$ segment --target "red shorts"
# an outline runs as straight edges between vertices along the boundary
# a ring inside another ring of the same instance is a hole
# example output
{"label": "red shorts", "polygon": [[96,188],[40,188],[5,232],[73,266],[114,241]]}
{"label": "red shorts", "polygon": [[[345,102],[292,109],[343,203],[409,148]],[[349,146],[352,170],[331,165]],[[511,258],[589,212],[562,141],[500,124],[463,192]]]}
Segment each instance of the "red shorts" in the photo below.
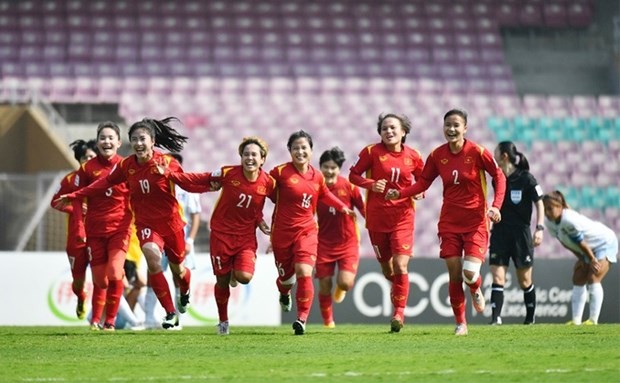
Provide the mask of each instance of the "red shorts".
{"label": "red shorts", "polygon": [[95,266],[107,264],[109,255],[112,251],[119,250],[126,252],[129,245],[130,230],[125,231],[118,231],[112,234],[108,237],[87,237],[87,249],[91,266]]}
{"label": "red shorts", "polygon": [[339,252],[331,252],[327,256],[325,252],[320,251],[317,260],[315,270],[315,277],[320,279],[334,276],[336,264],[339,271],[347,271],[356,274],[357,272],[359,261],[359,252],[356,246],[354,249],[344,249]]}
{"label": "red shorts", "polygon": [[381,263],[386,263],[395,255],[402,255],[413,256],[414,233],[413,229],[397,229],[391,232],[383,232],[369,231],[369,237],[377,259]]}
{"label": "red shorts", "polygon": [[73,279],[83,280],[86,276],[86,271],[89,263],[89,259],[86,244],[84,243],[80,246],[72,246],[71,249],[67,248],[67,253]]}
{"label": "red shorts", "polygon": [[255,270],[257,242],[256,237],[250,238],[246,235],[232,235],[211,231],[210,246],[211,259],[214,275],[221,276],[229,274],[232,270],[245,272],[253,275]]}
{"label": "red shorts", "polygon": [[303,264],[307,264],[314,267],[317,259],[318,237],[316,230],[303,234],[296,238],[294,242],[288,248],[278,248],[274,247],[273,250],[275,261],[281,280],[287,280],[295,274],[295,269],[294,265],[297,263]]}
{"label": "red shorts", "polygon": [[184,230],[182,229],[170,235],[162,236],[148,227],[140,226],[136,225],[137,235],[140,242],[141,249],[147,243],[154,243],[158,246],[160,251],[164,252],[170,263],[175,264],[182,264],[185,257],[185,247],[186,249]]}
{"label": "red shorts", "polygon": [[488,247],[488,240],[489,234],[486,226],[480,226],[477,230],[465,233],[439,233],[438,235],[440,242],[440,258],[460,257],[464,255],[468,256],[472,256],[481,260],[484,262]]}

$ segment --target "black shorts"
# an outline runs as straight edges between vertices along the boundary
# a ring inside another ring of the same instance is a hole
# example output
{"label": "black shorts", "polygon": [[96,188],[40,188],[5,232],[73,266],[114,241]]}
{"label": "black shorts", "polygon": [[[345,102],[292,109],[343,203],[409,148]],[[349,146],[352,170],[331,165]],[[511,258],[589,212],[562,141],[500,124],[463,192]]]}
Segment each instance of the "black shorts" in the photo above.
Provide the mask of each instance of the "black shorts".
{"label": "black shorts", "polygon": [[126,278],[129,284],[131,285],[136,281],[137,277],[137,266],[135,262],[129,260],[125,260],[124,265],[124,269]]}
{"label": "black shorts", "polygon": [[504,226],[505,227],[494,227],[491,233],[490,244],[490,265],[501,266],[509,266],[510,259],[512,259],[516,268],[520,269],[532,266],[534,261],[534,250],[531,233],[529,227],[520,228]]}

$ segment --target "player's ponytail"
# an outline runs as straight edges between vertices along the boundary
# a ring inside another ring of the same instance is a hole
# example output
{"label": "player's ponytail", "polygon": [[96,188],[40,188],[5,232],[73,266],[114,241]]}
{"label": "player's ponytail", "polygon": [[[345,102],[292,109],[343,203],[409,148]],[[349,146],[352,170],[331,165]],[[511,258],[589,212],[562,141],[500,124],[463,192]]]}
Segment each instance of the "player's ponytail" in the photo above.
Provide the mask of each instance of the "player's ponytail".
{"label": "player's ponytail", "polygon": [[178,152],[182,151],[184,145],[187,141],[188,137],[181,135],[178,131],[171,127],[170,123],[173,121],[181,122],[177,117],[168,117],[162,120],[158,120],[146,118],[133,124],[129,130],[129,136],[131,137],[132,133],[137,129],[142,128],[147,130],[153,139],[155,146],[166,149],[172,152]]}
{"label": "player's ponytail", "polygon": [[530,168],[529,163],[525,155],[517,150],[516,145],[511,141],[503,141],[498,144],[498,147],[500,154],[506,154],[511,164],[517,168],[523,170],[529,170]]}

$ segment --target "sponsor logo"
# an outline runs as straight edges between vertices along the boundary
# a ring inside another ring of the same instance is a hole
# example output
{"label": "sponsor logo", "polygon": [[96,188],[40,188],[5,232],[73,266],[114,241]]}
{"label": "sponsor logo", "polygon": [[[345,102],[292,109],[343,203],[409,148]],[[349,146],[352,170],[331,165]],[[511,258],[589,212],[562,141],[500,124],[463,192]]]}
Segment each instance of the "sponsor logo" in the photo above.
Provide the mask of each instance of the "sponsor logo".
{"label": "sponsor logo", "polygon": [[290,183],[294,184],[298,184],[299,183],[299,179],[296,177],[291,177],[290,179]]}
{"label": "sponsor logo", "polygon": [[[216,279],[213,273],[212,265],[209,265],[203,268],[193,271],[192,276],[191,299],[191,304],[187,312],[193,319],[206,325],[214,325],[219,323],[219,319],[214,292],[214,287]],[[245,285],[240,284],[236,287],[230,289],[230,295],[228,303],[228,308],[229,318],[232,320],[239,315],[243,305],[251,299],[252,295],[251,284]]]}
{"label": "sponsor logo", "polygon": [[446,158],[442,159],[441,158],[440,162],[442,165],[446,165],[448,163],[448,159],[444,159]]}
{"label": "sponsor logo", "polygon": [[[62,321],[75,324],[83,322],[83,320],[77,319],[75,311],[77,303],[77,298],[72,290],[72,276],[69,268],[68,268],[54,279],[48,289],[47,297],[47,301],[50,312],[57,318]],[[86,302],[86,306],[89,307],[90,305],[92,294],[92,283],[88,280],[85,284],[85,290],[87,295]]]}
{"label": "sponsor logo", "polygon": [[379,156],[379,160],[382,162],[385,162],[388,158],[388,156],[386,155],[381,155],[383,156]]}
{"label": "sponsor logo", "polygon": [[240,181],[236,180],[232,180],[231,183],[233,186],[238,187],[241,183]]}
{"label": "sponsor logo", "polygon": [[467,164],[472,164],[473,162],[473,158],[469,156],[467,156],[466,158],[465,156],[464,163]]}
{"label": "sponsor logo", "polygon": [[134,170],[136,169],[130,168],[128,171],[129,175],[134,175],[136,171]]}
{"label": "sponsor logo", "polygon": [[[410,293],[404,313],[406,317],[415,317],[423,314],[428,318],[436,316],[447,318],[453,317],[453,313],[448,296],[449,274],[445,272],[428,279],[420,273],[409,272],[409,280],[412,291],[417,290],[414,294]],[[370,272],[359,276],[351,295],[353,304],[358,312],[367,318],[390,317],[393,309],[391,298],[391,283],[379,272]],[[536,314],[537,318],[564,318],[569,315],[572,291],[571,289],[563,289],[556,285],[552,285],[547,288],[537,287],[537,301]],[[525,315],[525,307],[523,303],[523,292],[518,285],[511,287],[510,275],[507,275],[507,282],[504,289],[505,300],[501,318],[507,317],[522,319]],[[492,276],[489,272],[484,279],[483,285],[488,287],[485,292],[486,299],[490,300]],[[473,317],[480,315],[487,318],[491,316],[491,305],[489,304],[483,314],[476,313],[472,307],[470,312]]]}

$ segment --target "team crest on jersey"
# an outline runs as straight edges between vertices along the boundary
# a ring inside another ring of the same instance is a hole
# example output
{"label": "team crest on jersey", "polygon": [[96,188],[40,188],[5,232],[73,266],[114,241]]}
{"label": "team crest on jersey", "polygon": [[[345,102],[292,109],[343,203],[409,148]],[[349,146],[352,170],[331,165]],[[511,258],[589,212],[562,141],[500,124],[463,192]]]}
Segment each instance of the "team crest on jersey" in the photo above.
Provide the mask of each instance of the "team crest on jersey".
{"label": "team crest on jersey", "polygon": [[379,160],[382,162],[386,161],[388,158],[388,156],[386,155],[382,155],[384,156],[379,156]]}
{"label": "team crest on jersey", "polygon": [[442,165],[446,165],[448,163],[448,159],[444,158],[445,159],[441,159],[440,162]]}
{"label": "team crest on jersey", "polygon": [[299,179],[296,177],[291,177],[290,182],[293,184],[297,184],[299,183]]}
{"label": "team crest on jersey", "polygon": [[409,166],[412,165],[413,162],[412,161],[410,158],[406,158],[404,161],[405,165]]}
{"label": "team crest on jersey", "polygon": [[262,186],[259,186],[257,189],[258,193],[263,194],[265,194],[267,190],[266,191],[266,187]]}
{"label": "team crest on jersey", "polygon": [[102,171],[100,170],[94,170],[93,173],[94,176],[97,177],[101,174]]}
{"label": "team crest on jersey", "polygon": [[472,164],[473,162],[473,158],[469,156],[465,157],[464,163],[467,164]]}
{"label": "team crest on jersey", "polygon": [[346,196],[347,194],[345,190],[339,190],[338,193],[339,196]]}
{"label": "team crest on jersey", "polygon": [[410,245],[406,244],[403,244],[402,247],[404,250],[408,250],[410,249]]}
{"label": "team crest on jersey", "polygon": [[236,180],[232,180],[231,183],[233,186],[237,187],[241,184],[240,181]]}
{"label": "team crest on jersey", "polygon": [[129,175],[133,175],[135,174],[135,170],[132,168],[131,167],[128,171]]}
{"label": "team crest on jersey", "polygon": [[514,204],[518,204],[521,202],[522,198],[522,191],[520,190],[511,190],[510,193],[510,198],[513,203]]}
{"label": "team crest on jersey", "polygon": [[479,246],[479,250],[478,248],[480,254],[483,254],[485,251],[485,249],[480,247]]}

